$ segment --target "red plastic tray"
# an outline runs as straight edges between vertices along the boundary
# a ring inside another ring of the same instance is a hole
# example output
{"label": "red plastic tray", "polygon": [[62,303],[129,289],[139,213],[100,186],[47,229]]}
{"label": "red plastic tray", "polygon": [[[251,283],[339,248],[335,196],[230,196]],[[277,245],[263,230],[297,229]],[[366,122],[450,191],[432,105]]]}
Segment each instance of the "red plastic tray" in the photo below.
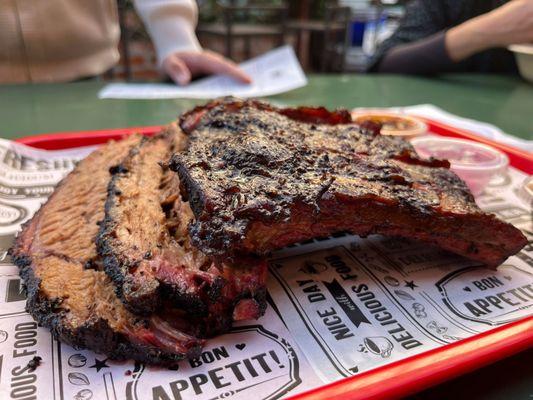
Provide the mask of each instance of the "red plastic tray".
{"label": "red plastic tray", "polygon": [[[365,372],[361,374],[319,387],[304,393],[291,397],[292,400],[331,399],[393,399],[411,394],[517,353],[533,347],[533,316],[525,318],[474,336],[456,343],[451,344]],[[118,139],[136,132],[151,136],[160,130],[161,126],[152,126],[93,131],[69,132],[34,136],[22,138],[16,141],[38,148],[52,150],[100,144],[112,139]],[[512,166],[529,174],[533,174],[533,154],[528,152],[475,135],[467,131],[425,119],[431,132],[444,136],[469,139],[490,145],[506,153]]]}

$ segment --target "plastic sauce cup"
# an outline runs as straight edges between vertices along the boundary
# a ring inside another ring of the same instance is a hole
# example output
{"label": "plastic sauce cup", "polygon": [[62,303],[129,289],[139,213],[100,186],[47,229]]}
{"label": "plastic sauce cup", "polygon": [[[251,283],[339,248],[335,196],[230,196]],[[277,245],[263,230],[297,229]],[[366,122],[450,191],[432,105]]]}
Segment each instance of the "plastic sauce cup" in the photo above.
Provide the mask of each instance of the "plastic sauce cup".
{"label": "plastic sauce cup", "polygon": [[476,196],[480,194],[494,176],[505,172],[509,163],[508,157],[503,153],[487,145],[468,140],[447,138],[431,136],[414,138],[411,142],[418,154],[422,157],[427,158],[432,157],[449,160],[452,169],[460,178],[464,180],[474,195]]}
{"label": "plastic sauce cup", "polygon": [[352,112],[352,118],[353,122],[360,124],[367,121],[378,123],[381,125],[381,134],[385,135],[400,136],[409,139],[427,133],[427,125],[422,121],[414,117],[403,114],[393,112],[375,111],[371,110],[363,111],[360,110]]}

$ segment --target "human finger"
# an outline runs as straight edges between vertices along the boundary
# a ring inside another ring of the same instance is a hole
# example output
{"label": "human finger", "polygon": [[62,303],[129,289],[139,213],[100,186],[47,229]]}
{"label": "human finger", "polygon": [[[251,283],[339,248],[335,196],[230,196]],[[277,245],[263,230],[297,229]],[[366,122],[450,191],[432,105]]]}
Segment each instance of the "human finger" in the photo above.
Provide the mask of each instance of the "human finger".
{"label": "human finger", "polygon": [[170,55],[164,60],[162,65],[164,70],[170,77],[173,81],[180,85],[184,85],[188,84],[191,80],[191,72],[185,62],[175,55]]}
{"label": "human finger", "polygon": [[250,84],[252,80],[249,75],[244,72],[237,64],[232,61],[218,55],[206,52],[198,56],[197,62],[199,68],[204,73],[228,75],[241,82]]}

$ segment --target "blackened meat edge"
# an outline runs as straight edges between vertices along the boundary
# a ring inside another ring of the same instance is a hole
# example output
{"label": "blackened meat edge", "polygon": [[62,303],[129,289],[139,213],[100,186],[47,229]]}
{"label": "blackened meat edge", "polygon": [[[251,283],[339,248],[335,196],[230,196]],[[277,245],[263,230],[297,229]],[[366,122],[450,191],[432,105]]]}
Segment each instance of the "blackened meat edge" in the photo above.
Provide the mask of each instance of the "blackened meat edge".
{"label": "blackened meat edge", "polygon": [[378,126],[372,125],[358,126],[353,124],[347,111],[329,112],[322,108],[279,109],[258,101],[227,98],[213,101],[184,114],[180,120],[181,127],[189,136],[189,148],[172,156],[170,168],[178,173],[196,219],[189,227],[193,244],[207,254],[228,257],[241,253],[265,254],[290,244],[343,231],[361,235],[380,234],[418,239],[494,267],[522,248],[527,242],[525,236],[516,228],[479,209],[466,185],[450,169],[447,160],[421,159],[408,142],[400,138],[380,135]]}
{"label": "blackened meat edge", "polygon": [[194,328],[179,316],[168,312],[165,316],[155,315],[149,318],[140,318],[127,311],[115,294],[115,288],[104,272],[97,269],[101,262],[97,254],[94,243],[98,229],[98,222],[103,219],[106,190],[110,177],[108,169],[119,162],[142,138],[134,135],[121,141],[109,143],[96,150],[78,164],[76,168],[61,181],[54,192],[36,214],[23,227],[10,251],[14,261],[18,267],[27,293],[27,310],[39,324],[50,329],[55,338],[76,347],[87,348],[105,354],[114,359],[133,359],[142,362],[172,366],[185,357],[194,358],[200,354],[204,341],[193,336]]}
{"label": "blackened meat edge", "polygon": [[229,331],[233,320],[256,319],[262,315],[266,307],[266,260],[255,257],[240,258],[231,262],[220,262],[215,258],[206,256],[191,245],[187,228],[193,216],[188,204],[180,196],[179,179],[165,164],[173,153],[185,147],[187,139],[176,124],[172,124],[160,135],[142,140],[118,166],[112,169],[113,176],[109,185],[104,217],[97,240],[97,248],[103,260],[106,273],[114,282],[119,296],[132,312],[142,315],[149,315],[162,308],[168,310],[175,308],[186,310],[189,318],[193,318],[203,338]]}

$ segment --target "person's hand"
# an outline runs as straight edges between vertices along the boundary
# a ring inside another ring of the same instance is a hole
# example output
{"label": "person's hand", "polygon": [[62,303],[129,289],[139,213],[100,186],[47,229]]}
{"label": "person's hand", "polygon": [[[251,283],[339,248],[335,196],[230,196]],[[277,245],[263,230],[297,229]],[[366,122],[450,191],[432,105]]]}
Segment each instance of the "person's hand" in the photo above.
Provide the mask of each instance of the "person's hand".
{"label": "person's hand", "polygon": [[504,47],[513,44],[533,42],[533,0],[513,0],[490,12],[470,20],[449,30],[446,35],[446,47],[451,58],[455,61],[459,61],[476,53],[490,48],[499,47]]}
{"label": "person's hand", "polygon": [[180,85],[185,85],[189,83],[193,77],[202,74],[221,74],[229,76],[243,83],[251,83],[251,78],[233,62],[216,53],[205,50],[200,51],[185,51],[172,53],[163,60],[162,67],[165,73],[174,81]]}

